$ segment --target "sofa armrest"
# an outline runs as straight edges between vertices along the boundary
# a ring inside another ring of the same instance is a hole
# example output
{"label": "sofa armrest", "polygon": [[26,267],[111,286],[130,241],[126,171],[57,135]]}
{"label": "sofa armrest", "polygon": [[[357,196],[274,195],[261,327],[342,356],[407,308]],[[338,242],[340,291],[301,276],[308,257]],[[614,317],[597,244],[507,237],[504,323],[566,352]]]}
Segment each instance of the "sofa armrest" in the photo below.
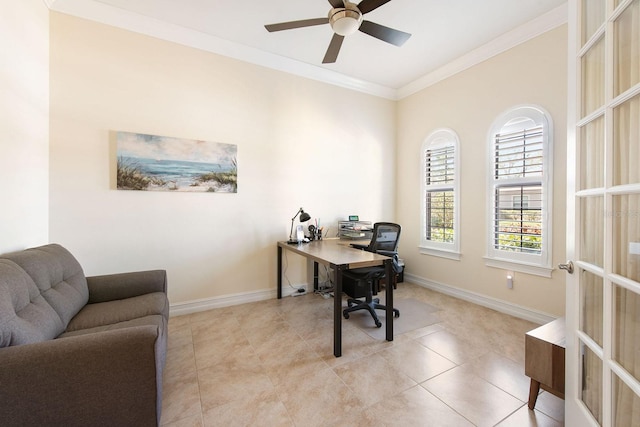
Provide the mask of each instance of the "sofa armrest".
{"label": "sofa armrest", "polygon": [[0,426],[46,425],[83,426],[158,426],[160,395],[158,394],[155,345],[159,332],[156,326],[140,326],[72,337],[19,346],[0,348]]}
{"label": "sofa armrest", "polygon": [[165,270],[152,270],[148,271],[143,271],[86,277],[89,291],[89,303],[96,303],[121,299],[129,298],[154,292],[167,292],[167,276]]}

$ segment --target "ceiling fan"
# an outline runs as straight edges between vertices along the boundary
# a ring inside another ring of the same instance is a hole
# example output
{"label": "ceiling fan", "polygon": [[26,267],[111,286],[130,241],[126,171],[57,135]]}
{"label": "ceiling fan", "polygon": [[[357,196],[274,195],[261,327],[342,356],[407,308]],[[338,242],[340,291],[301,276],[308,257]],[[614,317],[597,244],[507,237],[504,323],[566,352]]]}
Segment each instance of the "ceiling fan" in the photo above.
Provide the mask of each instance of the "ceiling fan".
{"label": "ceiling fan", "polygon": [[265,25],[266,29],[270,32],[327,24],[331,25],[334,34],[324,57],[322,63],[335,63],[345,36],[353,34],[358,30],[378,39],[397,46],[402,46],[409,38],[411,34],[397,30],[363,19],[363,15],[372,11],[392,0],[362,0],[358,5],[347,0],[328,0],[332,7],[327,18],[318,18],[294,21]]}

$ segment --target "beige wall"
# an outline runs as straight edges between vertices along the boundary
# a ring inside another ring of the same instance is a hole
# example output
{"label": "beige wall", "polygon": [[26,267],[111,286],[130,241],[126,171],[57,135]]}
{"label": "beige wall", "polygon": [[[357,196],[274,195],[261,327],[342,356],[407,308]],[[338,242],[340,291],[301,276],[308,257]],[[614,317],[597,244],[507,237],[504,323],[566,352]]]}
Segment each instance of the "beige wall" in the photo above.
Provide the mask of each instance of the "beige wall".
{"label": "beige wall", "polygon": [[[382,164],[395,164],[395,102],[336,87],[58,13],[51,13],[51,241],[63,243],[77,256],[88,274],[152,268],[167,268],[170,282],[169,295],[172,304],[239,294],[247,295],[266,290],[275,291],[276,267],[276,241],[287,239],[291,218],[301,205],[335,235],[338,220],[354,213],[373,220],[394,219],[395,168],[381,168]],[[117,191],[113,180],[116,156],[109,132],[117,130],[238,144],[238,194],[191,194],[163,192]],[[306,281],[299,258],[289,255],[288,279],[295,285]]]}
{"label": "beige wall", "polygon": [[[400,250],[407,266],[407,274],[423,282],[445,285],[469,295],[479,294],[485,297],[554,316],[563,315],[565,306],[565,272],[554,270],[551,279],[515,272],[513,290],[507,289],[505,270],[485,266],[488,192],[486,188],[488,133],[493,122],[501,113],[518,104],[538,104],[552,115],[554,130],[553,265],[564,261],[565,245],[565,198],[567,66],[566,62],[567,28],[562,26],[443,81],[399,102],[398,107],[398,140],[397,217],[403,228]],[[420,237],[420,145],[434,129],[447,127],[456,131],[460,139],[461,179],[461,261],[456,261],[420,254],[418,248]]]}
{"label": "beige wall", "polygon": [[[544,106],[553,116],[555,133],[554,229],[553,264],[564,261],[566,27],[558,28],[396,103],[56,13],[50,13],[39,0],[13,2],[0,17],[1,98],[0,103],[0,187],[6,203],[0,211],[0,252],[51,242],[63,243],[77,255],[89,275],[147,268],[167,268],[171,283],[170,297],[173,304],[234,295],[263,297],[275,288],[275,240],[287,238],[291,217],[301,205],[335,233],[336,221],[353,212],[373,221],[395,219],[404,226],[401,252],[410,277],[555,315],[564,313],[564,273],[554,271],[552,280],[516,273],[514,290],[505,288],[505,271],[484,266],[486,222],[485,158],[488,128],[497,115],[516,104],[530,103]],[[126,192],[114,190],[115,155],[111,130],[122,130],[238,144],[239,194],[189,194]],[[451,127],[461,138],[462,261],[456,262],[419,254],[419,148],[425,137],[438,127]],[[305,281],[302,262],[292,257],[286,274],[294,285]],[[397,171],[374,165],[386,165],[397,157]]]}
{"label": "beige wall", "polygon": [[49,12],[42,0],[22,0],[3,3],[0,18],[0,192],[2,199],[0,206],[0,253],[48,243],[48,203],[49,77]]}

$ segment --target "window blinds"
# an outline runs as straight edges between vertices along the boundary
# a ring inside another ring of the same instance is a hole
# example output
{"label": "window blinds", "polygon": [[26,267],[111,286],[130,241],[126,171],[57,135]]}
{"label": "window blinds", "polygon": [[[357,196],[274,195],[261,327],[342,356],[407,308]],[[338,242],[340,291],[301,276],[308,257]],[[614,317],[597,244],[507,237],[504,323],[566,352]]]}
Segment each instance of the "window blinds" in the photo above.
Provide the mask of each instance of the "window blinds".
{"label": "window blinds", "polygon": [[536,127],[517,131],[517,132],[497,134],[495,138],[495,179],[503,179],[542,176],[543,172],[543,130],[542,126]]}
{"label": "window blinds", "polygon": [[494,148],[494,178],[496,182],[494,189],[494,248],[500,250],[536,254],[542,253],[542,185],[544,154],[544,138],[542,125],[512,132],[496,133]]}
{"label": "window blinds", "polygon": [[447,146],[439,148],[426,150],[426,185],[432,185],[444,183],[453,183],[455,171],[454,168],[455,162],[454,160],[455,150],[454,146]]}
{"label": "window blinds", "polygon": [[425,150],[426,180],[426,214],[427,220],[426,239],[432,241],[450,243],[454,241],[454,192],[453,186],[455,174],[455,148],[452,144],[439,148]]}

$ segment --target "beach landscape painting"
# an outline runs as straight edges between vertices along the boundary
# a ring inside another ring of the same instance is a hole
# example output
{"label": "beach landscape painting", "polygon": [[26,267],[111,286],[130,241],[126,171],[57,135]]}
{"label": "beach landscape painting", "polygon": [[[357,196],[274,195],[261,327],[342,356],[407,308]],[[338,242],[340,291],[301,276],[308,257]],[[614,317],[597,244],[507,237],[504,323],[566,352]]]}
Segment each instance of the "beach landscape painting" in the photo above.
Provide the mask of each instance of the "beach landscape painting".
{"label": "beach landscape painting", "polygon": [[237,193],[237,145],[119,131],[116,133],[117,145],[117,190],[201,192]]}

